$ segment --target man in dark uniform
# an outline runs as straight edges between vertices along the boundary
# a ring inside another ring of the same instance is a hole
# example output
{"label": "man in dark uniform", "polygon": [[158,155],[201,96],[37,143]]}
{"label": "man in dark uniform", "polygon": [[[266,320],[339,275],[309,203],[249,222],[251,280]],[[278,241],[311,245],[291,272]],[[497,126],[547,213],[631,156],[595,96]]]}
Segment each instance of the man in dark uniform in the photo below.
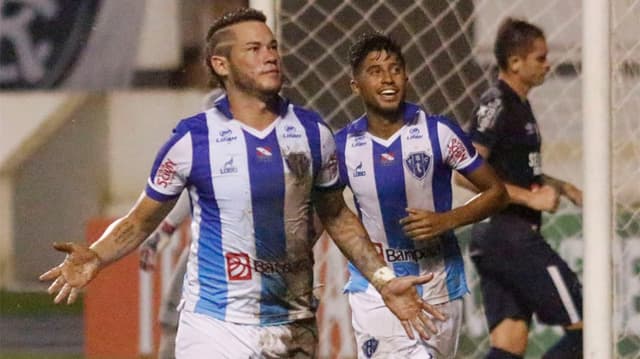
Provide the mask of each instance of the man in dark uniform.
{"label": "man in dark uniform", "polygon": [[[504,181],[511,199],[509,206],[486,222],[475,224],[472,231],[471,256],[480,276],[486,316],[491,334],[491,348],[487,358],[522,358],[526,350],[529,325],[533,314],[543,323],[563,326],[566,334],[545,354],[544,358],[582,358],[582,305],[581,286],[576,276],[561,257],[546,243],[540,233],[541,211],[555,212],[560,196],[564,196],[580,207],[583,193],[572,184],[551,177],[542,173],[540,152],[541,140],[537,123],[527,98],[529,91],[534,87],[542,84],[550,68],[547,58],[547,47],[543,30],[524,21],[507,18],[499,28],[494,48],[499,70],[498,82],[486,91],[474,113],[471,130],[471,137],[478,151],[493,167]],[[470,189],[476,190],[467,182],[457,177],[458,183]]]}

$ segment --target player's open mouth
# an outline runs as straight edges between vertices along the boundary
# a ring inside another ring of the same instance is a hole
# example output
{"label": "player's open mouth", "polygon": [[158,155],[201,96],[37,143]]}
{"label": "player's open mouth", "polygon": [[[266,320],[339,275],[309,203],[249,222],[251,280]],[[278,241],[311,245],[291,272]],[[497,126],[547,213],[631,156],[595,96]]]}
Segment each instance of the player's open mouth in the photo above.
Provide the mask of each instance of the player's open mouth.
{"label": "player's open mouth", "polygon": [[379,93],[383,98],[388,99],[395,99],[395,98],[398,93],[398,91],[394,89],[386,89],[379,92]]}

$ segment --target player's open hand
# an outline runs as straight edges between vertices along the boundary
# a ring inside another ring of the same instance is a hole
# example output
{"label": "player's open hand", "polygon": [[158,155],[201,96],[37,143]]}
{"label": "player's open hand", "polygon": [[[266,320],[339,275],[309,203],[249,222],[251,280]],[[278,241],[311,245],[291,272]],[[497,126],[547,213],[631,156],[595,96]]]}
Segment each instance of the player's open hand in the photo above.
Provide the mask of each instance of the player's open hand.
{"label": "player's open hand", "polygon": [[434,307],[426,303],[418,294],[416,289],[416,285],[421,285],[433,279],[433,273],[421,276],[407,276],[394,278],[381,288],[381,294],[386,305],[399,319],[409,338],[415,339],[414,330],[425,340],[429,339],[431,334],[437,334],[437,329],[433,322],[435,320],[444,320],[447,318]]}
{"label": "player's open hand", "polygon": [[446,219],[446,215],[432,211],[409,208],[406,210],[408,215],[400,220],[404,233],[414,240],[426,240],[434,238],[452,228],[451,227]]}
{"label": "player's open hand", "polygon": [[53,247],[57,250],[66,253],[66,257],[62,263],[46,272],[38,278],[42,281],[53,281],[48,290],[49,294],[57,293],[54,302],[59,303],[66,298],[68,304],[75,302],[80,290],[85,286],[97,275],[100,265],[100,260],[96,253],[85,245],[68,242],[64,243],[54,243]]}

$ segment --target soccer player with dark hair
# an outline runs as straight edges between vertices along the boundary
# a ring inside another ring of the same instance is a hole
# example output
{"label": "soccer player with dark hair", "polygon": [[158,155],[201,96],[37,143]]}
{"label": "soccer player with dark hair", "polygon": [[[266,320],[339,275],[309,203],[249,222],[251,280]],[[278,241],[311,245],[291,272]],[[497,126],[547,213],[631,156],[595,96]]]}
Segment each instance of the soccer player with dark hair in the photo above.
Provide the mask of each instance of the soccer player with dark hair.
{"label": "soccer player with dark hair", "polygon": [[348,259],[373,283],[392,312],[399,318],[409,336],[427,337],[434,318],[443,319],[442,314],[419,298],[415,286],[429,282],[431,275],[395,277],[378,255],[360,221],[347,207],[342,196],[343,187],[338,180],[334,138],[329,128],[315,112],[293,105],[280,96],[282,77],[277,43],[261,12],[253,9],[241,9],[226,14],[212,25],[207,38],[207,63],[211,72],[225,89],[226,95],[216,100],[214,108],[182,120],[157,155],[145,190],[129,213],[112,224],[92,247],[72,243],[56,244],[55,248],[68,254],[64,261],[41,276],[41,280],[54,280],[48,291],[56,294],[55,302],[75,300],[79,290],[90,282],[102,268],[131,252],[153,231],[172,208],[183,189],[188,190],[192,208],[191,243],[180,308],[180,319],[176,342],[176,357],[184,359],[215,358],[310,358],[316,356],[317,330],[314,316],[316,301],[312,296],[313,268],[312,247],[317,237],[312,231],[314,207],[325,229]]}
{"label": "soccer player with dark hair", "polygon": [[[406,338],[401,324],[388,309],[370,281],[353,265],[349,266],[351,277],[345,288],[348,293],[359,358],[455,358],[462,319],[462,298],[468,291],[461,254],[453,229],[485,218],[507,204],[507,191],[494,172],[480,157],[460,127],[446,117],[428,114],[417,105],[405,101],[407,78],[404,59],[400,47],[389,37],[379,33],[365,33],[350,48],[350,61],[352,73],[351,88],[362,99],[366,112],[336,134],[340,179],[351,188],[358,212],[365,227],[390,271],[399,277],[433,272],[434,280],[416,287],[422,298],[445,314],[447,319],[436,323],[437,333],[430,338]],[[463,206],[452,208],[452,191],[451,178],[453,170],[460,172],[480,190],[481,194]]]}
{"label": "soccer player with dark hair", "polygon": [[[488,222],[475,224],[472,230],[471,257],[479,272],[486,316],[490,330],[491,348],[487,358],[522,358],[526,351],[529,327],[533,314],[544,324],[563,325],[566,335],[545,354],[544,358],[582,358],[582,307],[581,284],[563,259],[548,245],[540,233],[541,211],[554,212],[562,195],[577,205],[582,204],[582,192],[573,185],[544,174],[541,165],[541,140],[538,126],[527,97],[531,89],[542,84],[550,68],[547,58],[548,49],[543,31],[538,27],[525,21],[508,18],[499,26],[494,51],[499,70],[498,81],[484,93],[474,113],[471,131],[472,140],[479,153],[492,165],[505,183],[511,199],[508,207],[490,218]],[[460,178],[459,183],[474,191],[475,187]]]}

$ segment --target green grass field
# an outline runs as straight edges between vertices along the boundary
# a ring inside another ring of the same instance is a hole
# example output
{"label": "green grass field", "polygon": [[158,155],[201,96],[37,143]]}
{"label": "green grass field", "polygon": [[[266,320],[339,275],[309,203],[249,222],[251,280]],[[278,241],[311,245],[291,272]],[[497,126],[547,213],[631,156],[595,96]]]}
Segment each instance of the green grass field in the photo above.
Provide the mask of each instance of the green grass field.
{"label": "green grass field", "polygon": [[20,293],[4,291],[0,291],[0,315],[34,315],[32,316],[64,314],[75,315],[81,315],[83,310],[83,303],[81,295],[73,305],[57,305],[53,303],[53,297],[45,293],[38,292],[24,293]]}
{"label": "green grass field", "polygon": [[[5,291],[0,291],[0,321],[2,317],[33,317],[48,316],[71,315],[82,315],[83,307],[82,298],[72,305],[57,305],[53,304],[52,297],[46,293],[36,292],[20,293]],[[0,359],[82,359],[83,355],[41,353],[15,352],[15,348],[8,351],[0,347]]]}

